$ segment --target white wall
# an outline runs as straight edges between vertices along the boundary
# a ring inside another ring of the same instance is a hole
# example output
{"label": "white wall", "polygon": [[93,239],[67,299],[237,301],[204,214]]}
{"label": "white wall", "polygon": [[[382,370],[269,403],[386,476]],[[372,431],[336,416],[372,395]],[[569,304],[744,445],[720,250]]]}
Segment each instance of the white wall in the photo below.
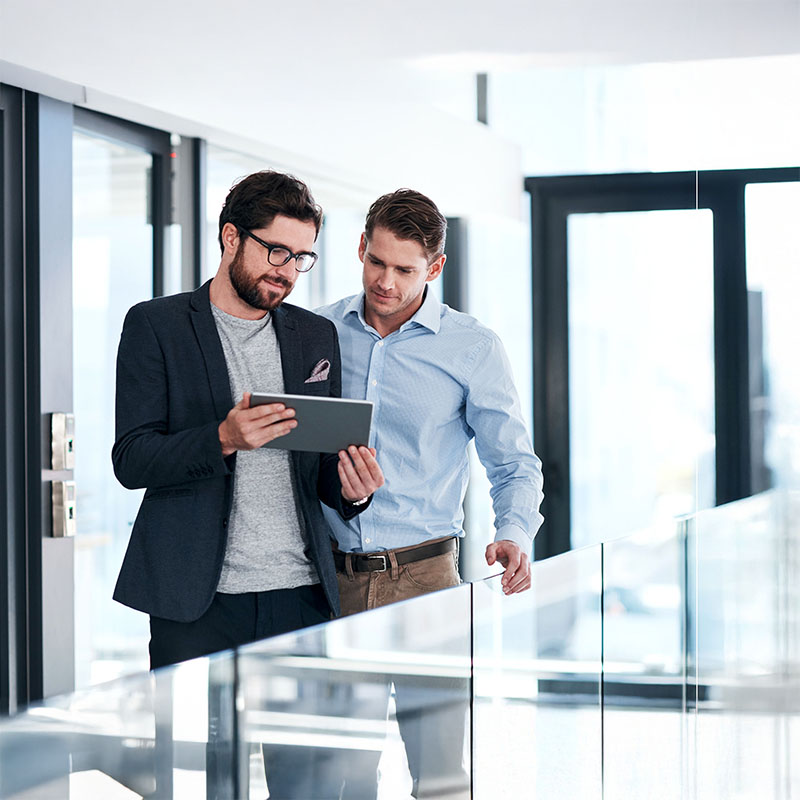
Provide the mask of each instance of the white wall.
{"label": "white wall", "polygon": [[213,0],[150,0],[111,4],[94,0],[4,0],[0,8],[0,80],[31,89],[58,78],[62,94],[48,93],[95,109],[214,142],[303,167],[305,176],[348,185],[366,197],[407,184],[429,192],[449,215],[488,214],[519,218],[520,148],[475,122],[474,73],[532,65],[617,63],[796,51],[800,40],[800,3],[796,0],[611,0],[602,4],[592,0],[493,0],[456,0],[388,2],[384,0],[349,0],[345,3],[284,3],[231,0],[223,5]]}

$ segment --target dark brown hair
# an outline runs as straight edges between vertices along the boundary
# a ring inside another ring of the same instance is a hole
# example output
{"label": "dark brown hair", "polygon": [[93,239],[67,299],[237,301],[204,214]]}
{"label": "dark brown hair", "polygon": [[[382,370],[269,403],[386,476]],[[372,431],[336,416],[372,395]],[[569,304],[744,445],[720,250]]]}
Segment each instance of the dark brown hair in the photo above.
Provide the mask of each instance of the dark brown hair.
{"label": "dark brown hair", "polygon": [[223,253],[222,230],[225,224],[229,222],[248,231],[268,226],[277,215],[283,215],[304,222],[313,222],[318,235],[322,221],[322,209],[315,201],[308,187],[294,176],[270,170],[265,170],[249,175],[235,183],[228,194],[222,208],[219,219],[219,232],[218,239]]}
{"label": "dark brown hair", "polygon": [[385,228],[400,239],[418,241],[431,262],[443,253],[445,244],[447,224],[446,220],[431,199],[416,191],[404,188],[382,196],[373,203],[367,214],[365,225],[365,234],[368,241],[376,228]]}

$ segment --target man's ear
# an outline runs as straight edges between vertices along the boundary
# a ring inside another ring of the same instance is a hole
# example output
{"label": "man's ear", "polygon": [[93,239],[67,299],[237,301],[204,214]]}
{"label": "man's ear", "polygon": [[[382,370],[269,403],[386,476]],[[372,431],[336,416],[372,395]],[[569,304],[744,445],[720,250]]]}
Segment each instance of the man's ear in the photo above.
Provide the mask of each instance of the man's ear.
{"label": "man's ear", "polygon": [[358,250],[359,259],[363,264],[365,256],[367,244],[366,234],[362,232],[360,239]]}
{"label": "man's ear", "polygon": [[233,223],[228,222],[223,226],[222,233],[222,241],[225,252],[231,256],[234,256],[238,248],[239,242],[239,232],[237,228]]}
{"label": "man's ear", "polygon": [[447,257],[443,254],[430,265],[428,274],[426,278],[426,282],[434,280],[441,274]]}

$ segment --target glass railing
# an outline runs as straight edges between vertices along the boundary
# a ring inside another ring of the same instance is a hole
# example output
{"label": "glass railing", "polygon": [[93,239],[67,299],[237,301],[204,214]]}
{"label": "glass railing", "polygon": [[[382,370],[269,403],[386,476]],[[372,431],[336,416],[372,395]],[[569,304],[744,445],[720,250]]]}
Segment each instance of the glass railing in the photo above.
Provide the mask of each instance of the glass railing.
{"label": "glass railing", "polygon": [[414,796],[445,799],[562,798],[743,798],[789,800],[800,796],[800,502],[795,495],[770,493],[688,517],[675,526],[640,533],[536,563],[531,591],[505,598],[495,577],[151,673],[134,676],[40,704],[0,723],[0,799],[47,800],[51,798],[202,798],[407,800]]}

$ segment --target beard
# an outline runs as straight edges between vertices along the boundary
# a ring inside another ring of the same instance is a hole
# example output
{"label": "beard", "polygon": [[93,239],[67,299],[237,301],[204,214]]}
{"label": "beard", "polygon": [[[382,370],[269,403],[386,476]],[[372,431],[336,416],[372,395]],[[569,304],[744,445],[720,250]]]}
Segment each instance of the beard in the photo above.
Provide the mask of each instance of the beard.
{"label": "beard", "polygon": [[[229,275],[231,283],[241,300],[257,310],[270,311],[278,307],[292,290],[293,284],[279,275],[269,276],[265,274],[255,277],[248,274],[244,266],[243,242],[239,246],[235,256],[229,267]],[[271,281],[284,287],[284,291],[280,292],[270,288],[264,289],[262,285],[262,279],[267,278]]]}

